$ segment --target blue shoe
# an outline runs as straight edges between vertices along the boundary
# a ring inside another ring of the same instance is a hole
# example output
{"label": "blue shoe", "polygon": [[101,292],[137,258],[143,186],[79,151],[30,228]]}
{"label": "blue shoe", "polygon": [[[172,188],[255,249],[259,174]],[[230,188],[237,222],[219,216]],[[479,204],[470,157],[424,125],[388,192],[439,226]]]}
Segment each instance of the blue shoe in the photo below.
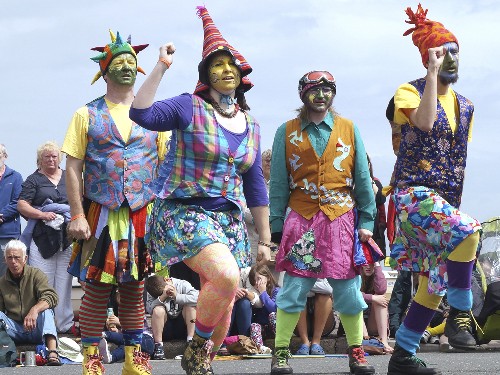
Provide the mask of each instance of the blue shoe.
{"label": "blue shoe", "polygon": [[318,344],[312,344],[310,348],[310,354],[313,355],[325,355],[324,349]]}
{"label": "blue shoe", "polygon": [[295,355],[309,355],[309,351],[310,349],[309,345],[305,344],[302,344],[296,352]]}

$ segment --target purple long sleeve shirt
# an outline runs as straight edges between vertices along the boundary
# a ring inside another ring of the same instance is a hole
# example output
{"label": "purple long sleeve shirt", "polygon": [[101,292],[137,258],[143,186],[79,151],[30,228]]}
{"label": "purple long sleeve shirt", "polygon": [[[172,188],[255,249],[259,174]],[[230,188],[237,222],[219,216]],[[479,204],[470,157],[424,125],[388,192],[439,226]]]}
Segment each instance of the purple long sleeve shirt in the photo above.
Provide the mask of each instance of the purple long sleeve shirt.
{"label": "purple long sleeve shirt", "polygon": [[[192,123],[193,111],[192,94],[185,93],[169,99],[155,102],[151,107],[143,109],[138,109],[131,107],[129,115],[134,122],[149,130],[158,131],[185,130]],[[252,207],[265,206],[269,204],[268,196],[265,181],[263,175],[261,159],[261,151],[260,146],[255,160],[252,166],[242,175],[243,183],[243,190],[247,203],[248,207]],[[212,198],[192,198],[184,202],[199,205],[208,210],[218,210],[231,205],[230,201],[223,197],[216,197]],[[220,126],[228,142],[231,151],[235,151],[247,134],[248,128],[242,133],[234,133]]]}
{"label": "purple long sleeve shirt", "polygon": [[269,324],[269,314],[277,311],[276,299],[279,291],[281,287],[275,287],[272,292],[271,296],[268,295],[267,291],[262,292],[259,297],[262,302],[262,308],[253,308],[253,315],[252,322],[263,324]]}

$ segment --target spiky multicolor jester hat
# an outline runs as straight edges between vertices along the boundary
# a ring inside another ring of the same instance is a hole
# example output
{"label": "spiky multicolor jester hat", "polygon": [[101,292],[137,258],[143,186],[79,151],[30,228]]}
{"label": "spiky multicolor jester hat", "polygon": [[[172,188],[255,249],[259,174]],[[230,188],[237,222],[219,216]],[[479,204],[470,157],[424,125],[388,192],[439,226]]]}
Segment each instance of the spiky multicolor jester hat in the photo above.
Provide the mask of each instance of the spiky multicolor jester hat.
{"label": "spiky multicolor jester hat", "polygon": [[[129,53],[133,55],[137,61],[137,54],[148,46],[150,44],[144,44],[136,46],[131,46],[131,37],[130,35],[124,43],[118,31],[116,35],[110,30],[109,31],[112,42],[103,47],[95,47],[90,50],[102,52],[98,55],[90,59],[100,64],[100,70],[94,77],[91,84],[95,82],[106,73],[109,65],[114,58],[122,54]],[[141,67],[137,66],[137,70],[143,74],[145,74],[144,70]]]}
{"label": "spiky multicolor jester hat", "polygon": [[203,6],[197,6],[197,15],[202,19],[204,34],[204,38],[202,55],[202,59],[198,66],[199,78],[194,94],[196,94],[209,89],[209,84],[207,74],[207,63],[211,55],[220,51],[225,51],[230,53],[235,63],[238,67],[241,73],[241,83],[238,89],[242,89],[245,92],[251,89],[253,85],[247,76],[253,70],[244,57],[225,40],[218,29],[215,25],[207,9]]}

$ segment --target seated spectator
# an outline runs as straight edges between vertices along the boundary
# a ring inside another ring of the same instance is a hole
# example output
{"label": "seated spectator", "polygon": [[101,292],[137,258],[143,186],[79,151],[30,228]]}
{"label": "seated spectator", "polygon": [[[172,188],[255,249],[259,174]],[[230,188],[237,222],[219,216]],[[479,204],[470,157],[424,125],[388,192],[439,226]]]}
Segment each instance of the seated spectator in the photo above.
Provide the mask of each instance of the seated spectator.
{"label": "seated spectator", "polygon": [[156,275],[152,275],[147,278],[145,284],[147,292],[146,312],[151,315],[151,325],[154,342],[154,352],[152,358],[154,360],[161,360],[165,359],[165,354],[163,346],[164,341],[176,339],[186,339],[188,342],[192,340],[195,330],[196,308],[199,292],[188,282],[184,280]]}
{"label": "seated spectator", "polygon": [[27,260],[26,245],[18,240],[11,240],[6,245],[4,254],[8,270],[0,279],[0,317],[1,329],[5,329],[9,335],[16,344],[40,344],[44,342],[48,351],[47,366],[60,366],[61,362],[57,350],[57,335],[53,310],[59,301],[56,291],[48,283],[47,276],[39,269],[26,265]]}
{"label": "seated spectator", "polygon": [[[321,338],[330,315],[333,319],[333,305],[332,288],[326,279],[318,279],[311,290],[308,294],[308,302],[305,309],[302,311],[297,324],[296,331],[301,340],[301,344],[295,355],[324,355],[325,353],[320,343]],[[312,316],[309,316],[308,311],[309,299],[313,298],[313,309]],[[308,323],[308,319],[312,325],[312,336],[309,341]]]}
{"label": "seated spectator", "polygon": [[249,278],[251,267],[247,267],[240,270],[240,275],[239,286],[235,298],[235,300],[232,312],[231,321],[227,336],[241,335],[250,336],[250,330],[252,319],[253,307],[257,308],[262,307],[262,303],[259,298],[259,293],[251,284]]}
{"label": "seated spectator", "polygon": [[392,353],[393,349],[388,342],[388,300],[385,294],[387,290],[387,281],[383,273],[382,268],[378,262],[374,264],[363,265],[361,274],[362,280],[361,290],[364,299],[368,306],[364,313],[365,317],[364,322],[363,334],[367,339],[371,336],[378,336],[384,347],[385,353]]}
{"label": "seated spectator", "polygon": [[[120,322],[118,317],[114,313],[107,317],[105,330],[103,333],[103,337],[99,343],[99,352],[102,357],[102,361],[105,363],[110,363],[123,362],[125,359],[125,346]],[[141,352],[145,354],[148,358],[154,353],[154,342],[153,337],[149,334],[145,321],[145,329],[142,336],[141,348]],[[109,345],[109,342],[117,346],[112,350]]]}
{"label": "seated spectator", "polygon": [[261,354],[271,354],[271,349],[264,346],[263,340],[265,336],[271,334],[274,336],[276,332],[276,298],[280,289],[270,269],[265,265],[255,265],[250,268],[249,277],[250,284],[258,291],[260,301],[262,306],[257,307],[254,303],[252,320],[250,332],[250,337],[260,349]]}

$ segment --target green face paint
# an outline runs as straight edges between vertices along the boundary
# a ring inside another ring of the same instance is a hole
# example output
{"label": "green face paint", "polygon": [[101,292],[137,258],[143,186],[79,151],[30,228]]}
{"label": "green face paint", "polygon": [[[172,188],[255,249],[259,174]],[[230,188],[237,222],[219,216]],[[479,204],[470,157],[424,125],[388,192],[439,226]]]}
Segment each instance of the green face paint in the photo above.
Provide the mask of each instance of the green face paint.
{"label": "green face paint", "polygon": [[334,96],[332,88],[328,86],[324,85],[319,85],[321,86],[316,86],[308,90],[305,95],[305,99],[304,103],[307,108],[315,112],[325,112],[332,106]]}
{"label": "green face paint", "polygon": [[444,57],[443,62],[439,70],[439,78],[443,84],[455,83],[458,79],[459,57],[459,52],[458,45],[453,42],[448,42],[443,45],[446,49],[446,53]]}
{"label": "green face paint", "polygon": [[135,57],[132,54],[127,53],[116,56],[111,62],[108,67],[106,75],[109,79],[118,84],[131,86],[135,83],[137,72],[137,65]]}

